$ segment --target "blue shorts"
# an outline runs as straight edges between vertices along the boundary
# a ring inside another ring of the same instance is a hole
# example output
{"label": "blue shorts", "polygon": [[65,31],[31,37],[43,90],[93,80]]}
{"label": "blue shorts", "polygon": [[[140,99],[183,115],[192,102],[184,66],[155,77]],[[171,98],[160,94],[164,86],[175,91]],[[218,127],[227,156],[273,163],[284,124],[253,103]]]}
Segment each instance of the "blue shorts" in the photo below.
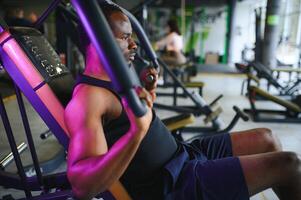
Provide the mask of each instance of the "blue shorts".
{"label": "blue shorts", "polygon": [[191,144],[182,144],[176,157],[165,166],[166,174],[164,181],[164,199],[169,200],[245,200],[249,199],[249,195],[240,163],[239,159],[236,157],[232,157],[232,146],[229,134],[224,134],[193,141]]}

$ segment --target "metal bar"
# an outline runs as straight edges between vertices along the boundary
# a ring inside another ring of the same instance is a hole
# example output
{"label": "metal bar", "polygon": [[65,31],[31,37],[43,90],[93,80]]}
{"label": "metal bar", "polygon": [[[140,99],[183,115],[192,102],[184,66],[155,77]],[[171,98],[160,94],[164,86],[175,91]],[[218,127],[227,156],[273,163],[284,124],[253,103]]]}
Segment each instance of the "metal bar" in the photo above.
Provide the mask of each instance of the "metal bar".
{"label": "metal bar", "polygon": [[34,28],[38,28],[42,25],[49,15],[57,6],[61,1],[62,0],[54,0],[46,10],[38,19],[33,26]]}
{"label": "metal bar", "polygon": [[[171,97],[175,94],[173,93],[170,93],[156,92],[156,95],[159,96]],[[176,94],[177,96],[177,98],[186,98],[188,97],[184,94],[178,93]]]}
{"label": "metal bar", "polygon": [[43,179],[37,155],[35,148],[34,142],[33,140],[31,131],[27,116],[23,100],[20,90],[17,86],[18,85],[13,85],[15,86],[15,90],[20,111],[24,128],[28,143],[29,148],[33,162],[34,168],[36,172],[37,178],[38,181],[41,187],[42,189],[43,187]]}
{"label": "metal bar", "polygon": [[174,91],[173,94],[173,105],[176,106],[177,104],[177,87],[178,86],[174,85],[173,90]]}
{"label": "metal bar", "polygon": [[71,18],[74,22],[78,23],[79,21],[79,19],[75,12],[72,11],[74,10],[69,10],[66,8],[67,7],[60,4],[56,7],[61,10],[66,17]]}
{"label": "metal bar", "polygon": [[0,17],[0,33],[4,31],[4,30],[8,28],[8,26],[2,17]]}
{"label": "metal bar", "polygon": [[[71,189],[71,187],[67,177],[66,172],[60,172],[62,173],[58,173],[47,175],[43,177],[45,189]],[[24,185],[22,185],[21,181],[20,176],[14,173],[2,171],[0,169],[0,185],[6,188],[13,188],[19,190],[24,190]],[[41,191],[40,185],[39,184],[35,176],[32,177],[28,177],[27,180],[27,185],[29,190],[32,191]]]}
{"label": "metal bar", "polygon": [[[4,157],[4,158],[0,160],[0,169],[3,170],[4,170],[6,166],[7,166],[13,161],[14,157],[12,152],[9,153],[9,154]],[[24,142],[21,143],[21,144],[17,146],[18,152],[20,154],[25,150],[27,149],[27,144]]]}
{"label": "metal bar", "polygon": [[155,107],[159,109],[163,109],[177,112],[184,113],[193,114],[197,116],[198,116],[202,114],[202,112],[201,112],[194,107],[177,106],[163,105],[165,104],[154,103],[154,107]]}
{"label": "metal bar", "polygon": [[0,112],[3,123],[6,133],[11,149],[14,156],[14,158],[18,171],[18,173],[21,179],[21,182],[24,186],[24,191],[27,198],[31,198],[32,196],[30,191],[28,188],[27,179],[20,156],[18,152],[17,146],[16,143],[11,127],[7,114],[2,98],[1,93],[0,96]]}
{"label": "metal bar", "polygon": [[[32,198],[30,199],[32,200],[61,200],[74,199],[73,196],[72,191],[68,190],[69,191],[58,191],[54,193],[44,194],[38,195],[40,196],[36,196]],[[26,199],[18,199],[21,200],[28,200]],[[111,200],[113,200],[112,198]]]}
{"label": "metal bar", "polygon": [[262,122],[277,123],[299,123],[297,124],[301,123],[301,119],[299,118],[293,119],[295,118],[287,118],[279,119],[271,118],[256,116],[258,117],[254,118],[254,121],[257,122]]}
{"label": "metal bar", "polygon": [[229,133],[233,128],[236,124],[240,118],[240,115],[237,113],[231,121],[229,125],[224,129],[219,132],[223,133]]}
{"label": "metal bar", "polygon": [[196,98],[192,95],[178,79],[175,75],[161,59],[158,59],[159,62],[164,69],[168,75],[170,75],[174,82],[174,84],[175,84],[182,88],[184,93],[185,94],[194,102],[197,108],[198,109],[206,115],[206,116],[210,114],[209,112],[208,114],[208,111],[204,109],[204,108]]}
{"label": "metal bar", "polygon": [[299,84],[301,83],[301,79],[298,79],[293,85],[285,90],[285,94],[288,95],[293,95],[294,93],[295,92],[299,90],[300,89],[299,86],[300,88]]}
{"label": "metal bar", "polygon": [[44,140],[48,138],[49,136],[53,135],[53,134],[49,128],[48,130],[40,134],[40,138]]}

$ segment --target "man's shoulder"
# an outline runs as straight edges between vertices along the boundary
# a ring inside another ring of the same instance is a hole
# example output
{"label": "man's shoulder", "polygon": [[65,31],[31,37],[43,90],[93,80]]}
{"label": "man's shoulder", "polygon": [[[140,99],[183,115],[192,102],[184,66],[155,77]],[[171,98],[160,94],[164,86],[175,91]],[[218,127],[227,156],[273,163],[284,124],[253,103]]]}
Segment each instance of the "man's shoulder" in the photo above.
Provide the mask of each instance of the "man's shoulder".
{"label": "man's shoulder", "polygon": [[92,100],[100,98],[99,99],[113,98],[111,97],[115,96],[107,89],[103,87],[93,86],[94,85],[81,84],[75,88],[73,98],[77,99],[79,97],[80,100],[82,96],[83,97],[84,97]]}
{"label": "man's shoulder", "polygon": [[72,98],[64,112],[69,112],[71,113],[79,109],[83,111],[88,111],[92,110],[96,112],[103,112],[107,109],[105,108],[110,105],[109,103],[112,99],[114,95],[109,92],[105,89],[100,87],[96,87],[87,85],[82,85],[75,88]]}

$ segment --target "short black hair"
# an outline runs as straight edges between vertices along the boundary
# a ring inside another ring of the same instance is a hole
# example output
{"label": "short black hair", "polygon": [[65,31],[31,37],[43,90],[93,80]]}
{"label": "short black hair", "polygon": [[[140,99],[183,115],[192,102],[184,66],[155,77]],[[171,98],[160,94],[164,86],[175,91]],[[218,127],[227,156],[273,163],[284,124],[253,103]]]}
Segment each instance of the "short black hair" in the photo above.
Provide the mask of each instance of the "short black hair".
{"label": "short black hair", "polygon": [[[84,27],[83,26],[81,22],[79,22],[78,25],[78,31],[80,42],[81,49],[80,47],[81,52],[85,55],[85,52],[87,47],[91,42],[89,37],[86,32]],[[112,4],[104,3],[106,4],[101,4],[100,7],[103,13],[107,20],[108,22],[111,15],[112,14],[116,12],[120,12],[124,14],[122,10],[117,6],[113,4]]]}

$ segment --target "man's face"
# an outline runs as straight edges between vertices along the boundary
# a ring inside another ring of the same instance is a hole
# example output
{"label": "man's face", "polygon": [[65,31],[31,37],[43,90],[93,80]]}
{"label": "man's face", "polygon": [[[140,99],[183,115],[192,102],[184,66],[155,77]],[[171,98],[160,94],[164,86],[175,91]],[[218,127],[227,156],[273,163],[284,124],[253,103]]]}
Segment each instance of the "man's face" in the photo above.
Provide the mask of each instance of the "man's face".
{"label": "man's face", "polygon": [[136,53],[137,47],[137,46],[132,38],[132,29],[131,24],[127,16],[120,12],[115,12],[110,15],[109,20],[110,18],[109,23],[110,25],[117,42],[119,45],[126,60],[129,64],[133,61]]}

